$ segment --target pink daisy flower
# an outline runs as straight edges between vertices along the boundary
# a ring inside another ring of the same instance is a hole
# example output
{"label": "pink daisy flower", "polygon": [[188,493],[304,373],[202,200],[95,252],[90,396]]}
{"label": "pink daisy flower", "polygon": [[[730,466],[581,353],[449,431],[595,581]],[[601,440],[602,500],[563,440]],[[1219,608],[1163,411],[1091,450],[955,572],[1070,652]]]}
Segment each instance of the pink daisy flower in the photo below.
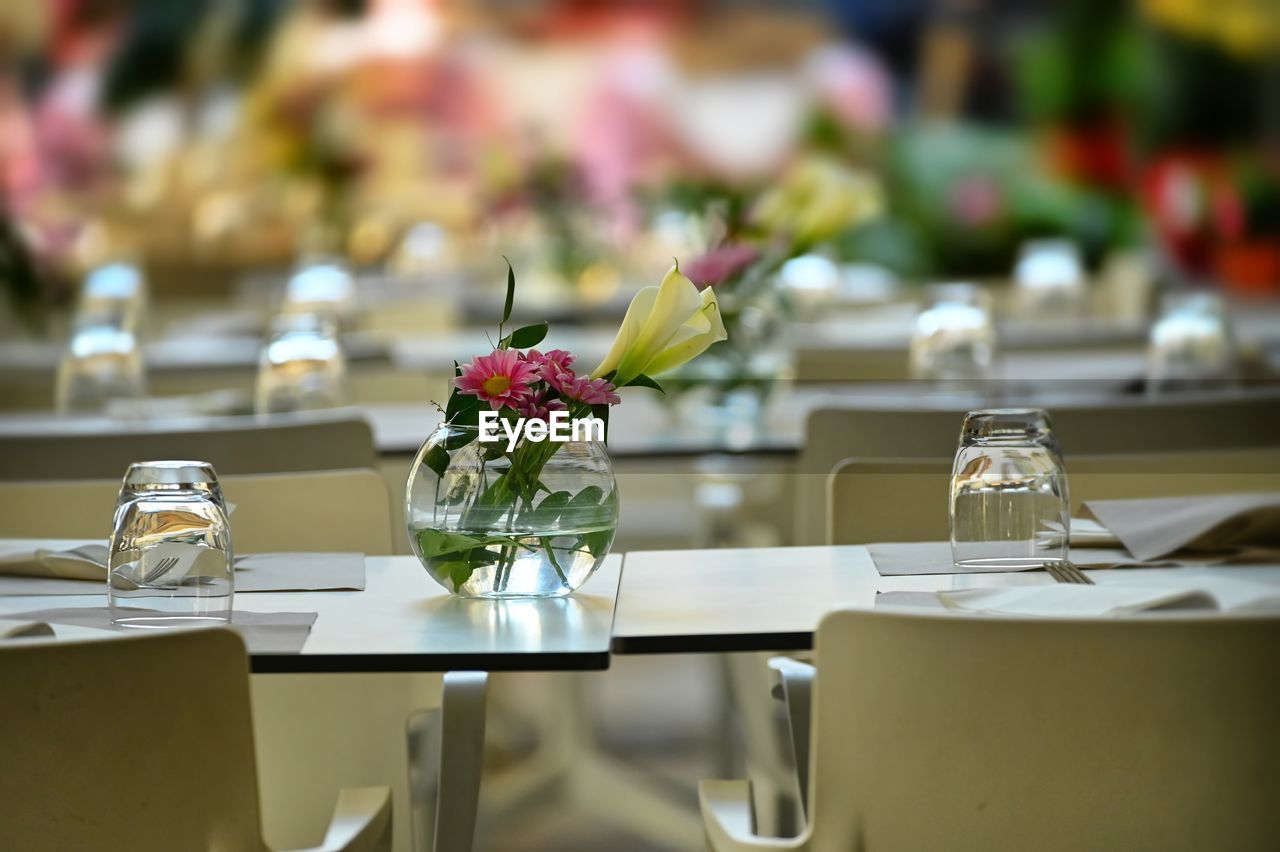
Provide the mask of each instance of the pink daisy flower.
{"label": "pink daisy flower", "polygon": [[496,350],[486,356],[480,356],[461,368],[461,374],[453,381],[460,393],[476,396],[489,403],[495,411],[505,406],[514,408],[531,394],[530,384],[538,380],[538,369],[521,359],[518,353],[510,350]]}
{"label": "pink daisy flower", "polygon": [[548,391],[540,391],[525,399],[518,404],[516,410],[522,417],[550,422],[550,412],[558,410],[566,410],[567,406],[563,401],[554,398],[548,399]]}
{"label": "pink daisy flower", "polygon": [[603,379],[591,379],[585,376],[579,377],[562,373],[556,377],[558,384],[557,389],[562,398],[592,405],[603,404],[617,405],[621,401],[612,384]]}
{"label": "pink daisy flower", "polygon": [[564,372],[571,372],[571,366],[576,358],[572,353],[561,349],[550,350],[544,354],[535,349],[530,349],[522,357],[529,363],[539,368],[539,375],[544,379],[549,375]]}

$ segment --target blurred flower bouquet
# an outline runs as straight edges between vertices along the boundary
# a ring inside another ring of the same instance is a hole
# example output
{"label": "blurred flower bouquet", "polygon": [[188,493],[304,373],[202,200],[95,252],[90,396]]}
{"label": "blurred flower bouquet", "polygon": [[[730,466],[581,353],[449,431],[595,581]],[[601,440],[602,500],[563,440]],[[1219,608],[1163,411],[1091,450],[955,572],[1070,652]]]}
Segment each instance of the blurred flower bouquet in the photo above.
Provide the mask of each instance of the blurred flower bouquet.
{"label": "blurred flower bouquet", "polygon": [[565,595],[581,586],[602,562],[613,540],[618,518],[616,484],[605,446],[610,407],[621,402],[616,390],[630,385],[662,390],[653,377],[690,361],[726,335],[714,292],[699,289],[674,267],[657,286],[645,287],[634,297],[610,351],[593,372],[577,373],[575,355],[562,349],[538,350],[549,330],[546,322],[503,333],[514,300],[515,276],[509,269],[505,305],[495,350],[457,367],[443,422],[423,444],[411,468],[406,490],[406,518],[413,550],[434,579],[457,595],[484,597]]}
{"label": "blurred flower bouquet", "polygon": [[687,264],[685,272],[698,288],[715,291],[721,297],[729,339],[713,347],[697,366],[683,371],[667,385],[671,391],[702,386],[711,387],[717,404],[723,404],[725,396],[745,387],[762,400],[785,365],[779,349],[782,321],[795,314],[795,304],[780,283],[779,272],[787,261],[827,246],[843,234],[880,216],[884,198],[877,177],[828,153],[811,153],[793,162],[776,181],[754,197],[727,192],[706,206],[713,211],[709,251]]}

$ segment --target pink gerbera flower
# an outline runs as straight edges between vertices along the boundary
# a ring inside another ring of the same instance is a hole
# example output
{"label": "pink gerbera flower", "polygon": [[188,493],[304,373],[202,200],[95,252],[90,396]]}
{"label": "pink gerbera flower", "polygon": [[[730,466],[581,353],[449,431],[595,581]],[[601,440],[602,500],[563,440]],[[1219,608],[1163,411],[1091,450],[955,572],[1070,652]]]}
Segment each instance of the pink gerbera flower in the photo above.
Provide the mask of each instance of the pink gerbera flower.
{"label": "pink gerbera flower", "polygon": [[543,353],[536,349],[531,349],[522,356],[524,360],[538,368],[540,377],[545,380],[547,376],[565,372],[571,372],[571,366],[576,356],[565,350],[556,349]]}
{"label": "pink gerbera flower", "polygon": [[557,389],[562,398],[592,405],[603,404],[620,404],[620,398],[615,392],[614,385],[603,379],[591,379],[585,376],[576,377],[571,374],[562,373],[556,377],[558,385]]}
{"label": "pink gerbera flower", "polygon": [[538,380],[538,369],[521,359],[518,353],[510,350],[495,350],[490,355],[476,357],[471,363],[461,367],[461,374],[453,381],[460,393],[472,395],[488,402],[494,410],[500,410],[504,405],[514,408],[531,394],[530,384]]}
{"label": "pink gerbera flower", "polygon": [[540,391],[528,397],[519,403],[516,410],[522,417],[550,422],[550,415],[552,411],[568,409],[566,404],[559,399],[552,398],[548,399],[548,391]]}

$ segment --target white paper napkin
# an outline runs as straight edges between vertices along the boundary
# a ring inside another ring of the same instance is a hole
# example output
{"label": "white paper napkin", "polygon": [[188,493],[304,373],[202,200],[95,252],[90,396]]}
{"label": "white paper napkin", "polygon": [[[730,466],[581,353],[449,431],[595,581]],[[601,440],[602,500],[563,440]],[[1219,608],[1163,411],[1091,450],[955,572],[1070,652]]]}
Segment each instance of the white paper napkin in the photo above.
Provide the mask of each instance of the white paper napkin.
{"label": "white paper napkin", "polygon": [[1085,617],[1127,615],[1145,611],[1165,609],[1194,610],[1216,610],[1220,608],[1214,595],[1202,590],[1190,588],[1157,588],[1144,586],[1056,584],[1052,585],[1000,588],[984,588],[939,592],[937,597],[947,609],[963,612],[1039,616]]}
{"label": "white paper napkin", "polygon": [[49,624],[43,622],[22,620],[0,619],[0,639],[39,637],[43,636],[50,637],[56,635]]}
{"label": "white paper napkin", "polygon": [[1085,510],[1116,536],[1136,559],[1143,561],[1162,557],[1182,549],[1202,550],[1224,550],[1246,547],[1280,547],[1280,492],[1265,492],[1135,500],[1113,500],[1087,501]]}

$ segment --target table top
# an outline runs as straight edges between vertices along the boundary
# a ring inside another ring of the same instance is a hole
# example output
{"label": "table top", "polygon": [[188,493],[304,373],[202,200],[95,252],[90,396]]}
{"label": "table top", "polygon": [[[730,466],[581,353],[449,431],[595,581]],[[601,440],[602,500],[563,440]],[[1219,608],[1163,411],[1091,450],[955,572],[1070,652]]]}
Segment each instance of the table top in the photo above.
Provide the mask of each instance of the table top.
{"label": "table top", "polygon": [[[365,591],[260,592],[236,594],[235,609],[264,612],[317,612],[317,618],[300,654],[252,654],[252,671],[262,673],[325,673],[477,671],[560,671],[605,669],[609,665],[611,632],[623,558],[612,554],[578,593],[562,598],[487,601],[454,597],[433,581],[413,556],[367,557]],[[105,606],[104,595],[0,596],[0,616],[57,608]],[[54,627],[60,635],[85,635],[85,628]]]}
{"label": "table top", "polygon": [[[812,649],[814,631],[824,614],[838,607],[873,607],[877,592],[898,591],[921,592],[1054,583],[1046,572],[880,577],[865,546],[813,547],[628,552],[614,627],[614,654],[719,653],[758,651],[798,651]],[[1162,583],[1191,581],[1212,593],[1217,578],[1257,581],[1280,590],[1280,565],[1250,565],[1235,567],[1097,570],[1088,572],[1096,583]]]}

